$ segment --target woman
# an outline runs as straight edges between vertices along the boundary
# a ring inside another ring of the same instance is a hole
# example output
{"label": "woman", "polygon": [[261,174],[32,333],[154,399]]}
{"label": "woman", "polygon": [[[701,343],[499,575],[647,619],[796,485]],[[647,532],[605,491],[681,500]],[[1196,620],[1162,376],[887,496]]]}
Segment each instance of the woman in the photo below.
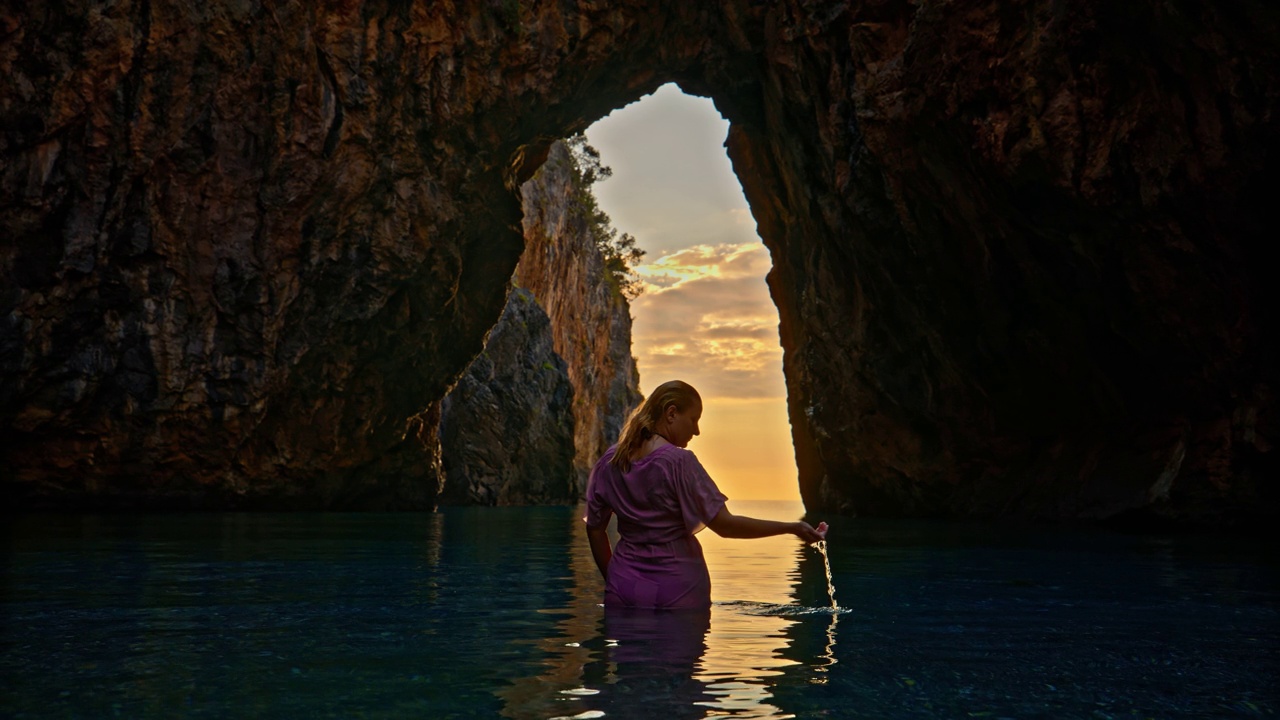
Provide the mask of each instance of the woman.
{"label": "woman", "polygon": [[[733,515],[725,505],[726,499],[692,453],[684,448],[698,432],[703,403],[693,386],[677,380],[660,385],[629,418],[616,445],[605,452],[592,471],[587,490],[587,532],[594,559],[606,581],[605,607],[704,608],[710,607],[710,580],[702,550],[694,535],[706,526],[725,538],[760,538],[790,533],[811,544],[825,538],[825,522],[816,529],[804,522],[780,522]],[[618,514],[618,547],[611,549],[606,529],[611,515]]]}

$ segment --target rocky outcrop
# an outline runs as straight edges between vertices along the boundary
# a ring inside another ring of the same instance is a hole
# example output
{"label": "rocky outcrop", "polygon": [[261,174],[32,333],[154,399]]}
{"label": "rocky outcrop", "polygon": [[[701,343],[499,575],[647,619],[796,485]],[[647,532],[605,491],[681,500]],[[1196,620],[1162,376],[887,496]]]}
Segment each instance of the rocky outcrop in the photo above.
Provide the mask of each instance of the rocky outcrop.
{"label": "rocky outcrop", "polygon": [[607,270],[604,257],[593,233],[587,203],[591,192],[565,143],[556,142],[538,172],[521,187],[526,248],[515,274],[516,286],[485,347],[444,402],[441,426],[442,455],[446,478],[441,502],[455,504],[538,504],[575,502],[583,497],[589,468],[616,438],[629,410],[639,403],[638,372],[631,351],[631,318],[627,299]]}
{"label": "rocky outcrop", "polygon": [[579,498],[573,470],[574,446],[573,388],[564,361],[554,352],[549,318],[527,290],[514,289],[498,322],[489,335],[484,351],[475,359],[443,403],[440,436],[445,482],[440,499],[441,503],[495,505],[567,503]]}
{"label": "rocky outcrop", "polygon": [[575,171],[570,153],[564,142],[554,143],[544,164],[522,190],[526,249],[516,270],[515,284],[530,290],[551,317],[555,350],[565,361],[575,391],[573,405],[575,459],[578,497],[582,497],[590,468],[609,446],[616,441],[629,412],[641,402],[638,371],[631,350],[631,320],[629,303],[605,267],[605,260],[592,235],[581,206],[581,195],[590,191]]}
{"label": "rocky outcrop", "polygon": [[440,484],[432,409],[477,353],[500,313],[522,245],[519,192],[553,142],[669,80],[712,98],[731,123],[730,153],[776,267],[769,281],[779,312],[802,492],[809,507],[870,514],[1103,517],[1136,510],[1212,522],[1276,513],[1276,295],[1266,262],[1269,188],[1277,185],[1278,9],[1264,3],[1074,0],[964,3],[852,2],[369,3],[67,2],[0,9],[0,465],[9,502],[171,498],[211,506],[424,507],[434,502]]}

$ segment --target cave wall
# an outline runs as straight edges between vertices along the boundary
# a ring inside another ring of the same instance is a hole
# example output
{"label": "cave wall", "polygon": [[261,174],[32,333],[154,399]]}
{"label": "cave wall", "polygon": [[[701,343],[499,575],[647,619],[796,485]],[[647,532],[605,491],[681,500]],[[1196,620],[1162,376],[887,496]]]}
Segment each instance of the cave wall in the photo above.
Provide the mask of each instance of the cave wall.
{"label": "cave wall", "polygon": [[536,17],[519,4],[335,3],[174,2],[6,4],[0,12],[2,121],[0,330],[0,463],[4,497],[15,506],[190,505],[200,507],[431,507],[441,486],[435,405],[479,351],[500,312],[522,245],[518,186],[534,172],[551,141],[638,97],[699,56],[707,40],[664,42],[671,27],[686,32],[707,24],[708,12],[674,4],[655,16],[647,6],[540,6]]}
{"label": "cave wall", "polygon": [[[731,130],[730,153],[776,264],[769,281],[780,312],[791,417],[806,506],[876,515],[1108,518],[1132,513],[1215,524],[1274,517],[1277,509],[1275,290],[1260,263],[1269,235],[1263,199],[1276,174],[1277,11],[1265,4],[1030,2],[865,5],[805,27],[806,42],[793,42],[785,25],[765,36],[764,131],[740,125]],[[780,139],[822,138],[818,144]]]}
{"label": "cave wall", "polygon": [[152,502],[161,497],[201,506],[427,507],[441,483],[434,406],[483,345],[522,249],[519,187],[541,163],[549,144],[668,81],[712,98],[731,123],[729,153],[776,266],[769,281],[777,305],[802,493],[809,508],[865,514],[1102,517],[1137,509],[1212,522],[1276,510],[1274,294],[1263,263],[1266,192],[1276,174],[1277,10],[1264,2],[829,2],[331,3],[141,1],[108,5],[75,0],[0,8],[0,463],[5,499],[30,504]]}

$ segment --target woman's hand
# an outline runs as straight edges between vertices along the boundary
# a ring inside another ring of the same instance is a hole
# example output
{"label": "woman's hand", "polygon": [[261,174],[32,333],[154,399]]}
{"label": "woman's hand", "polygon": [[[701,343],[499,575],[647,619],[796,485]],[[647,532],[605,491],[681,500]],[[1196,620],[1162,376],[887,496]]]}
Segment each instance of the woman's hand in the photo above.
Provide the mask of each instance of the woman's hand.
{"label": "woman's hand", "polygon": [[792,524],[791,532],[803,541],[809,544],[815,543],[824,540],[828,528],[826,522],[821,522],[817,528],[812,527],[807,523],[802,521],[798,521]]}

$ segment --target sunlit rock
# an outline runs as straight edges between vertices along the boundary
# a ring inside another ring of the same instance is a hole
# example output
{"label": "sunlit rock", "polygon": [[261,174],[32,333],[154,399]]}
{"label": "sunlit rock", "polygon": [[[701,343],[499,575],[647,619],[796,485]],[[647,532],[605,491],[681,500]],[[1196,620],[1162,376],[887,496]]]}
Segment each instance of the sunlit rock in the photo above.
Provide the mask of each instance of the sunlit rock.
{"label": "sunlit rock", "polygon": [[591,185],[584,181],[564,143],[555,143],[539,172],[522,186],[526,248],[515,274],[516,286],[483,349],[445,401],[441,426],[442,454],[445,477],[442,503],[520,504],[577,502],[584,496],[586,478],[592,464],[617,437],[628,411],[639,403],[638,375],[631,351],[631,319],[627,300],[607,264],[584,207]]}
{"label": "sunlit rock", "polygon": [[640,401],[638,370],[631,349],[631,320],[629,303],[612,276],[580,210],[575,207],[585,189],[573,172],[568,148],[556,142],[536,176],[522,187],[526,247],[514,278],[519,287],[528,288],[550,316],[556,352],[565,360],[574,389],[573,414],[577,497],[584,495],[587,474],[598,458],[617,439],[627,415]]}

